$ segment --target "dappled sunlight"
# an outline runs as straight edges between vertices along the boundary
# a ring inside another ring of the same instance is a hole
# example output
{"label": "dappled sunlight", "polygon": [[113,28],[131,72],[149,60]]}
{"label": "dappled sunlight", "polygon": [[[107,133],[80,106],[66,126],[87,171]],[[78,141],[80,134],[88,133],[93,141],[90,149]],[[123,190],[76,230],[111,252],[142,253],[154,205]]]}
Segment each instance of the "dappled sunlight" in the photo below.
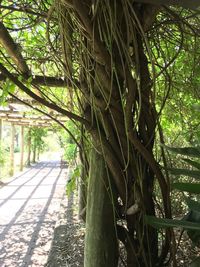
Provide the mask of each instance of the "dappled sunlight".
{"label": "dappled sunlight", "polygon": [[171,267],[200,266],[200,88],[200,1],[146,0],[62,0],[34,0],[0,0],[0,210],[0,267],[83,267]]}
{"label": "dappled sunlight", "polygon": [[55,229],[54,236],[46,267],[59,266],[69,266],[78,267],[83,266],[84,245],[85,229],[85,225],[78,218],[78,212],[77,205],[78,199],[76,193],[72,192],[67,198],[62,200],[60,209],[60,213],[59,220]]}
{"label": "dappled sunlight", "polygon": [[65,189],[66,177],[66,171],[60,168],[60,165],[58,161],[53,161],[49,162],[43,162],[24,172],[24,175],[21,175],[8,182],[8,184],[0,189],[0,244],[0,266],[10,266],[14,267],[23,266],[44,266],[50,247],[55,224],[56,223],[61,200]]}

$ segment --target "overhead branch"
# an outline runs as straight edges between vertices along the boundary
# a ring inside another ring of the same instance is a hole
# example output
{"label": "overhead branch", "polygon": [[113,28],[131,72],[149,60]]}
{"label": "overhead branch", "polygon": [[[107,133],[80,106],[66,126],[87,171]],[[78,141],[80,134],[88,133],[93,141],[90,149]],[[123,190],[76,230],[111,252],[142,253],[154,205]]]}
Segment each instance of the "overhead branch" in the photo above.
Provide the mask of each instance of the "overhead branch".
{"label": "overhead branch", "polygon": [[[44,123],[46,122],[50,122],[52,119],[46,116],[47,117],[43,116],[44,117],[36,116],[38,117],[34,116],[27,116],[23,114],[14,115],[12,114],[1,114],[1,111],[0,113],[0,119],[7,120],[14,120],[12,121],[16,120],[22,122],[27,122],[32,121]],[[65,117],[61,118],[58,118],[59,121],[64,123],[65,122],[69,119],[68,118],[64,118]]]}
{"label": "overhead branch", "polygon": [[68,111],[45,99],[39,96],[32,91],[21,82],[15,77],[0,63],[0,71],[8,78],[17,86],[24,92],[28,95],[33,99],[37,101],[43,105],[64,115],[73,120],[81,122],[83,124],[88,126],[89,128],[90,122],[85,119],[73,113]]}
{"label": "overhead branch", "polygon": [[25,6],[26,7],[16,7],[12,5],[7,6],[3,5],[0,5],[0,9],[8,10],[17,12],[21,12],[26,13],[32,15],[38,16],[46,18],[47,17],[47,13],[43,12],[43,13],[36,12],[29,8]]}
{"label": "overhead branch", "polygon": [[158,5],[176,5],[181,6],[185,8],[195,9],[199,7],[200,6],[200,2],[195,0],[178,0],[180,1],[172,0],[138,0],[135,2],[140,3],[146,3]]}
{"label": "overhead branch", "polygon": [[44,127],[44,128],[48,127],[48,128],[52,127],[52,124],[50,123],[45,123],[44,125],[44,123],[28,122],[21,122],[9,120],[10,121],[6,121],[7,123],[11,123],[15,125],[29,127]]}
{"label": "overhead branch", "polygon": [[[54,77],[49,76],[35,75],[36,76],[31,76],[28,78],[32,77],[32,81],[31,83],[35,85],[45,86],[52,87],[67,87],[71,86],[71,83],[70,83],[65,79]],[[0,81],[5,81],[7,77],[5,75],[1,74],[0,75]],[[17,78],[20,75],[16,74],[12,74],[13,76]],[[78,86],[79,86],[79,82],[77,81],[75,81],[75,85]],[[28,77],[24,77],[25,79]]]}
{"label": "overhead branch", "polygon": [[32,106],[39,105],[41,104],[36,101],[37,100],[31,99],[21,99],[21,101],[19,101],[15,98],[14,97],[10,97],[6,99],[6,101],[9,105],[16,104],[20,104],[18,105],[22,104],[22,106],[24,102],[25,102]]}
{"label": "overhead branch", "polygon": [[28,102],[17,97],[11,93],[9,93],[10,96],[18,102],[16,103],[20,103],[29,107],[50,118],[51,119],[67,131],[68,133],[74,141],[76,144],[78,148],[79,146],[80,152],[82,149],[78,141],[77,140],[68,128],[60,121],[58,117],[55,117],[55,114],[50,114],[38,108],[33,106],[29,103]]}
{"label": "overhead branch", "polygon": [[148,32],[147,31],[152,28],[151,27],[154,22],[157,15],[161,9],[161,6],[159,5],[147,4],[143,4],[142,7],[141,26],[142,25],[144,32]]}
{"label": "overhead branch", "polygon": [[111,67],[111,59],[109,54],[105,48],[102,42],[101,43],[101,38],[99,33],[92,22],[91,18],[89,17],[90,11],[90,9],[81,1],[77,0],[73,0],[73,7],[74,9],[77,13],[81,20],[83,26],[89,35],[92,40],[93,40],[94,44],[95,51],[96,57],[100,60],[101,64],[106,65],[108,69],[109,68]]}
{"label": "overhead branch", "polygon": [[15,43],[13,39],[1,21],[0,24],[0,42],[2,45],[6,50],[9,55],[13,60],[21,72],[25,74],[29,74],[29,69],[21,53],[21,49],[19,45]]}

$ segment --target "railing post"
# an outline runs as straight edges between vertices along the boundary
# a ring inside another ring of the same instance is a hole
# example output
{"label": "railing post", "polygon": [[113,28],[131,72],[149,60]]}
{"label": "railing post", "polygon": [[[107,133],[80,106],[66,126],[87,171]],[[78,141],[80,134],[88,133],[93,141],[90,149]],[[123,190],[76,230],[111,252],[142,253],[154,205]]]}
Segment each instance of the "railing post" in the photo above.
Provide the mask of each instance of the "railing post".
{"label": "railing post", "polygon": [[24,127],[22,124],[21,129],[21,136],[20,151],[20,171],[23,171],[24,161]]}
{"label": "railing post", "polygon": [[2,133],[3,123],[2,119],[0,119],[0,144],[1,146],[2,137]]}
{"label": "railing post", "polygon": [[9,172],[10,176],[13,176],[14,172],[14,147],[15,131],[15,127],[13,123],[11,123],[11,137],[10,152],[10,170]]}
{"label": "railing post", "polygon": [[[3,122],[1,118],[0,120],[0,148],[3,148],[1,147],[2,143],[2,136]],[[0,178],[2,174],[1,172],[1,168],[2,169],[0,165]]]}
{"label": "railing post", "polygon": [[31,160],[31,130],[29,127],[28,133],[28,137],[27,144],[28,150],[27,165],[30,166]]}

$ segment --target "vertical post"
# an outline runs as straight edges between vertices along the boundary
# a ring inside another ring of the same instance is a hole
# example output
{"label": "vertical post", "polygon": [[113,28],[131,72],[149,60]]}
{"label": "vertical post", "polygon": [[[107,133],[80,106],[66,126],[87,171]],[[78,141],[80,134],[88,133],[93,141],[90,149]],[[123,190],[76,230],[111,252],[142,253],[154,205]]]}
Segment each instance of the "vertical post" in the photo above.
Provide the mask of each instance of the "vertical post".
{"label": "vertical post", "polygon": [[24,127],[22,124],[21,129],[21,137],[20,152],[21,152],[20,157],[20,171],[23,171],[24,159]]}
{"label": "vertical post", "polygon": [[2,133],[3,123],[1,118],[0,121],[0,145],[1,147],[2,137]]}
{"label": "vertical post", "polygon": [[36,161],[36,142],[34,137],[33,144],[33,155],[32,162],[35,163]]}
{"label": "vertical post", "polygon": [[[2,119],[0,119],[0,154],[2,150],[1,151],[2,146],[1,148],[2,144],[2,130],[3,126]],[[0,168],[0,179],[1,177],[1,173],[2,175],[1,170],[1,165]]]}
{"label": "vertical post", "polygon": [[10,170],[9,172],[10,176],[13,176],[14,172],[14,147],[15,131],[15,127],[13,123],[11,123],[11,137],[10,152]]}
{"label": "vertical post", "polygon": [[40,157],[40,148],[38,146],[37,155],[37,161],[39,161]]}
{"label": "vertical post", "polygon": [[27,139],[28,152],[27,165],[30,166],[31,158],[31,130],[29,127],[28,134],[28,141]]}

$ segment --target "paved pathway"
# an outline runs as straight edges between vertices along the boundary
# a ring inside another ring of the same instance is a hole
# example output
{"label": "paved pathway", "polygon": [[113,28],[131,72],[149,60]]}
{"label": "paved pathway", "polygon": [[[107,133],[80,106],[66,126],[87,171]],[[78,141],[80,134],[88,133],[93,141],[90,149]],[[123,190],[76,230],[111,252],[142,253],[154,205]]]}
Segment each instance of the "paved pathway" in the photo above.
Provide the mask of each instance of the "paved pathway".
{"label": "paved pathway", "polygon": [[60,203],[64,193],[67,174],[67,170],[62,168],[59,161],[43,161],[19,174],[8,181],[6,185],[0,188],[0,267],[26,267],[30,266],[39,267],[43,267],[47,260],[47,256],[50,248],[53,233],[56,221],[58,218]]}

